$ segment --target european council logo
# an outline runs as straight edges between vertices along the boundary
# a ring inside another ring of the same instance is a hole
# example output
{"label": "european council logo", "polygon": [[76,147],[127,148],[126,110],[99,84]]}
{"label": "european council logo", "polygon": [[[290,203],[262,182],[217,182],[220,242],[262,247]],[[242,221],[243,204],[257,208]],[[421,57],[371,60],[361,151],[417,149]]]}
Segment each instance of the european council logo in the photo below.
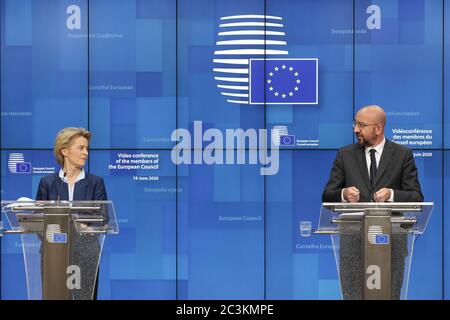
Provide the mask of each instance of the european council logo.
{"label": "european council logo", "polygon": [[214,53],[214,65],[215,79],[222,95],[227,97],[227,102],[239,104],[318,104],[318,58],[288,58],[289,53],[286,49],[287,43],[285,39],[283,17],[264,15],[249,15],[221,16],[218,35],[219,39],[216,43],[218,49]]}
{"label": "european council logo", "polygon": [[386,245],[390,243],[389,234],[384,234],[381,226],[375,225],[373,225],[368,227],[368,239],[370,244],[375,245]]}
{"label": "european council logo", "polygon": [[31,173],[31,163],[29,162],[25,162],[23,153],[11,153],[9,154],[8,165],[9,171],[12,173]]}

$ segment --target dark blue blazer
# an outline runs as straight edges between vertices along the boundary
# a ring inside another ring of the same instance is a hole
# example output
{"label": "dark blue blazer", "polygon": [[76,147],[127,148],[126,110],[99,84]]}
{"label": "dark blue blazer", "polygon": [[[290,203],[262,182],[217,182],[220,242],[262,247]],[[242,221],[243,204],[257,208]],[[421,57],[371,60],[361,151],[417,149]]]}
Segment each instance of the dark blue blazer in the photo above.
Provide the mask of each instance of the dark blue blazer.
{"label": "dark blue blazer", "polygon": [[[107,200],[107,194],[103,179],[100,177],[90,174],[86,172],[85,178],[75,183],[73,198],[74,201],[92,200]],[[59,172],[41,178],[36,196],[36,200],[58,200],[58,193],[60,193],[60,200],[69,200],[68,185],[67,183],[63,182],[59,176]]]}

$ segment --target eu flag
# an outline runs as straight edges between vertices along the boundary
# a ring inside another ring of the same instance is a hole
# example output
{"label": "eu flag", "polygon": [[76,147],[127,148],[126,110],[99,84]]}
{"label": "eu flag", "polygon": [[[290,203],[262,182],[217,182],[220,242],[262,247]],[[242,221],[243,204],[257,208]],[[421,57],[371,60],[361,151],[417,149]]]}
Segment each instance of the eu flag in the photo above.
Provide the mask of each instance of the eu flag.
{"label": "eu flag", "polygon": [[67,243],[67,233],[54,233],[53,236],[53,242],[56,243]]}
{"label": "eu flag", "polygon": [[308,59],[295,58],[291,59],[250,59],[250,73],[249,104],[318,104],[318,59]]}

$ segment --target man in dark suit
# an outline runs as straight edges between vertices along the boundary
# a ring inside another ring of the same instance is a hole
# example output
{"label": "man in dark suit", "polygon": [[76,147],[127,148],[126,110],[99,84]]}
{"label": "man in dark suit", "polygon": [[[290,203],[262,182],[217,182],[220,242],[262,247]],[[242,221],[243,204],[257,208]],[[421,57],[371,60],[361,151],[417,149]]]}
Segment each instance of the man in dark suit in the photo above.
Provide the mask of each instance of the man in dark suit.
{"label": "man in dark suit", "polygon": [[[372,105],[362,108],[356,115],[354,125],[354,132],[357,138],[358,142],[340,149],[333,164],[329,180],[325,187],[322,197],[323,202],[417,202],[423,202],[423,197],[418,179],[418,174],[413,155],[410,149],[385,139],[384,132],[386,121],[386,116],[384,111],[381,107]],[[361,299],[361,241],[359,233],[350,231],[342,234],[340,238],[340,276],[342,292],[345,299]],[[393,261],[392,282],[392,295],[393,299],[399,299],[403,280],[404,259],[408,253],[407,248],[406,234],[393,234],[392,239],[392,257]]]}

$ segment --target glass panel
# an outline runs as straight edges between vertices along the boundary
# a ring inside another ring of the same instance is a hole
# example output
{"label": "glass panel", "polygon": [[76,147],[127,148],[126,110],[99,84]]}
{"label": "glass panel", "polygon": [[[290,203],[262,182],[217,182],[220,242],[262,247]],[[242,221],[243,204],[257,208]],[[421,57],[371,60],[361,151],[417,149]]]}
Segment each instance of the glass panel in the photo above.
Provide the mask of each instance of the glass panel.
{"label": "glass panel", "polygon": [[70,202],[40,201],[34,202],[24,201],[18,202],[2,201],[2,211],[8,224],[3,231],[4,236],[11,234],[21,234],[28,296],[29,299],[63,299],[86,300],[92,299],[96,285],[99,262],[103,245],[105,234],[118,234],[118,227],[112,202],[104,201],[86,201]]}

